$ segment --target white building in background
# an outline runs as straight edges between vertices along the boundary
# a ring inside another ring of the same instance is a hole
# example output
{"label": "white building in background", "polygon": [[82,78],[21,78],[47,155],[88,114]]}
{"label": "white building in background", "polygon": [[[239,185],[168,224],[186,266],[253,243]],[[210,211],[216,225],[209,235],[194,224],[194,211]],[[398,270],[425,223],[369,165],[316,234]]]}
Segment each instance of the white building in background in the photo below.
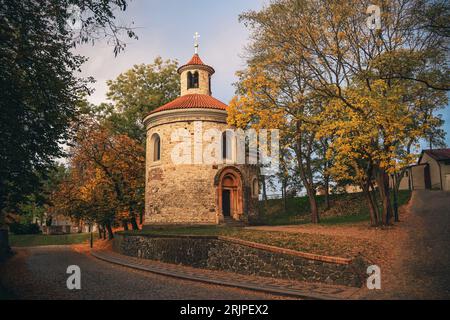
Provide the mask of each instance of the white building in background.
{"label": "white building in background", "polygon": [[439,149],[423,150],[417,164],[409,168],[408,177],[408,182],[412,189],[415,190],[426,189],[450,191],[450,148],[445,149]]}

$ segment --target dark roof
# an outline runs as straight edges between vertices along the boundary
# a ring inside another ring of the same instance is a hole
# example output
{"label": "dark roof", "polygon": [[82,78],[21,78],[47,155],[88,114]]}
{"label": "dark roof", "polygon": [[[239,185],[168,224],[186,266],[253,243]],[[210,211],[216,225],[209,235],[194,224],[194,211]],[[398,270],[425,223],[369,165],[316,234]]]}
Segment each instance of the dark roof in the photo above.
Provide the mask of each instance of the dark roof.
{"label": "dark roof", "polygon": [[450,148],[445,148],[447,149],[435,149],[423,150],[419,159],[418,164],[422,159],[422,158],[425,153],[433,159],[437,161],[450,160]]}
{"label": "dark roof", "polygon": [[152,114],[157,112],[176,109],[199,108],[212,109],[227,110],[227,105],[224,103],[216,99],[211,96],[202,94],[187,94],[176,99],[156,109],[148,114]]}

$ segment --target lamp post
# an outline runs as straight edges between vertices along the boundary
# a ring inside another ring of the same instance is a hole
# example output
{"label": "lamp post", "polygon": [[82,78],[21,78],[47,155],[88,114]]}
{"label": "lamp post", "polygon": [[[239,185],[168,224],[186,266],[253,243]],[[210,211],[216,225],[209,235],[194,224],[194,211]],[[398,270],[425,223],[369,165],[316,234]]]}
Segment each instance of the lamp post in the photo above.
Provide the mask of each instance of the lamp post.
{"label": "lamp post", "polygon": [[93,235],[92,228],[92,224],[90,221],[89,225],[90,239],[90,247],[92,250],[93,246]]}

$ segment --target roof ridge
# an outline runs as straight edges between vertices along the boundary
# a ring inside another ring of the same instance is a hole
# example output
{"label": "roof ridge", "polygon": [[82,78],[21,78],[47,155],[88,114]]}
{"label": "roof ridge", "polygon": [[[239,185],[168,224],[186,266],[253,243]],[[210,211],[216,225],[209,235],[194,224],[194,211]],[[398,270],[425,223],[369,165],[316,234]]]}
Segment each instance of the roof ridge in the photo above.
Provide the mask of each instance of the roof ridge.
{"label": "roof ridge", "polygon": [[209,95],[203,94],[186,94],[175,99],[163,105],[148,113],[147,115],[156,113],[162,111],[177,109],[200,108],[210,109],[227,110],[228,105],[213,97]]}
{"label": "roof ridge", "polygon": [[190,60],[186,65],[205,65],[198,54],[196,53],[195,53]]}

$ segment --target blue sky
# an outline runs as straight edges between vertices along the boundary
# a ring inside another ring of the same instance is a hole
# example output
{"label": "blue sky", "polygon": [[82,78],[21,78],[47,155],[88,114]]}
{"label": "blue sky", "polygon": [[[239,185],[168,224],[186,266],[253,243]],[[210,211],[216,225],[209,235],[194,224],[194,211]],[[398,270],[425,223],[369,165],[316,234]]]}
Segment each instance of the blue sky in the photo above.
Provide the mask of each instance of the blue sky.
{"label": "blue sky", "polygon": [[[261,8],[267,1],[261,0],[132,0],[126,12],[117,16],[119,21],[129,26],[133,20],[139,40],[129,40],[125,51],[115,58],[111,46],[105,43],[98,43],[93,47],[89,45],[84,45],[76,50],[90,59],[83,67],[83,75],[92,76],[98,81],[93,87],[97,90],[90,98],[90,102],[97,103],[106,101],[107,80],[114,79],[121,73],[131,68],[134,64],[145,63],[151,63],[158,55],[165,59],[176,59],[181,63],[187,62],[194,53],[193,42],[193,36],[196,31],[201,34],[199,54],[204,62],[214,67],[216,72],[213,78],[212,86],[213,96],[226,103],[230,101],[234,93],[233,83],[237,80],[235,72],[245,66],[242,56],[244,52],[244,47],[248,42],[248,30],[238,22],[238,15],[244,11]],[[441,111],[446,122],[445,127],[446,132],[450,133],[450,108]],[[450,135],[447,134],[446,144],[450,145]]]}

